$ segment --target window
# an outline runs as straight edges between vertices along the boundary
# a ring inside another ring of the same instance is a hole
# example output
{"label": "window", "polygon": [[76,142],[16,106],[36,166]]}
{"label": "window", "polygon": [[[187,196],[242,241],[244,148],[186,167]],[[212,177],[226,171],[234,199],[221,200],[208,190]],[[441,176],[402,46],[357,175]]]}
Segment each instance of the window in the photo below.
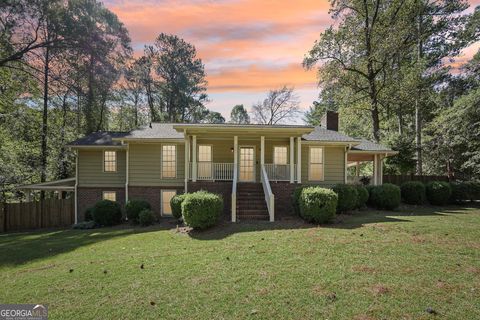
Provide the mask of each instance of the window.
{"label": "window", "polygon": [[210,145],[199,145],[198,150],[198,178],[209,179],[213,178],[212,177],[212,146]]}
{"label": "window", "polygon": [[117,201],[116,200],[116,192],[112,191],[104,191],[103,194],[103,200]]}
{"label": "window", "polygon": [[323,148],[321,147],[310,147],[309,152],[309,180],[315,181],[319,181],[323,180]]}
{"label": "window", "polygon": [[274,164],[281,165],[286,165],[287,163],[287,147],[285,146],[275,146],[274,149],[274,156],[273,160]]}
{"label": "window", "polygon": [[175,178],[176,176],[176,145],[163,145],[162,148],[162,177],[165,178]]}
{"label": "window", "polygon": [[171,216],[172,214],[171,206],[170,205],[170,201],[176,194],[176,190],[162,190],[161,193],[161,205],[162,215],[165,216]]}
{"label": "window", "polygon": [[116,151],[104,151],[104,171],[107,172],[116,172],[117,170],[117,163],[116,158],[117,160],[116,154],[117,156]]}

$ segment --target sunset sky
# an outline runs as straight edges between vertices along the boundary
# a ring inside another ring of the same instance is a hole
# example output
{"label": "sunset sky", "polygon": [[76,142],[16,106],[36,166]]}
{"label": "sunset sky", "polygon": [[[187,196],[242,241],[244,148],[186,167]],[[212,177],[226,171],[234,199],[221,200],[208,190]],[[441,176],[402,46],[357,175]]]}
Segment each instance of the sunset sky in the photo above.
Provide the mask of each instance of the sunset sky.
{"label": "sunset sky", "polygon": [[[301,64],[304,54],[311,48],[320,33],[333,22],[328,14],[329,4],[327,0],[298,0],[292,1],[274,0],[176,0],[143,0],[139,1],[107,0],[104,4],[116,14],[129,30],[136,53],[141,54],[145,44],[151,44],[160,32],[178,35],[194,45],[205,65],[207,75],[209,99],[208,108],[220,112],[228,120],[231,108],[236,104],[243,104],[249,109],[252,104],[264,98],[267,91],[285,85],[294,86],[301,100],[301,108],[306,109],[318,95],[315,72],[303,70]],[[464,60],[472,56],[480,46],[476,44],[466,50],[465,54],[456,60]],[[480,0],[470,0],[472,7],[480,5]]]}

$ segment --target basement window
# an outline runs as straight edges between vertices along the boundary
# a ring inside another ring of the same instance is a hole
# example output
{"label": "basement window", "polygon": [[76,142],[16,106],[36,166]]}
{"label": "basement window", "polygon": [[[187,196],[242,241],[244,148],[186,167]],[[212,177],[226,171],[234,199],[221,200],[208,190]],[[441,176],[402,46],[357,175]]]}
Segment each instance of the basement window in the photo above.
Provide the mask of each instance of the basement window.
{"label": "basement window", "polygon": [[161,190],[161,210],[162,216],[171,216],[172,214],[172,210],[170,204],[171,199],[177,194],[176,190]]}
{"label": "basement window", "polygon": [[107,200],[114,201],[115,203],[116,199],[116,192],[114,191],[104,191],[103,194],[103,200]]}

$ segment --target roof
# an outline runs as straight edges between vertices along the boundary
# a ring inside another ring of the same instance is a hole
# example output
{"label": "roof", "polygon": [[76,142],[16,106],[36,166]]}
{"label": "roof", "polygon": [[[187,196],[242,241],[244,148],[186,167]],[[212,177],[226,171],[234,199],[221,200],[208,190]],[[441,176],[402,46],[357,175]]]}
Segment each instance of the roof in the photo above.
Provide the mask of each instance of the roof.
{"label": "roof", "polygon": [[173,127],[174,123],[152,123],[151,125],[142,127],[138,129],[132,131],[124,136],[123,138],[128,139],[184,139],[183,133],[176,131]]}
{"label": "roof", "polygon": [[348,142],[356,143],[361,142],[357,139],[355,139],[338,132],[339,131],[328,130],[324,128],[318,126],[317,125],[312,132],[307,134],[303,135],[303,139],[307,140],[308,141],[315,141]]}
{"label": "roof", "polygon": [[389,152],[396,152],[391,149],[380,144],[375,143],[364,139],[359,139],[360,142],[361,143],[352,147],[352,150],[363,151],[373,151],[384,152],[382,151]]}
{"label": "roof", "polygon": [[18,187],[17,188],[21,190],[58,190],[69,191],[74,190],[75,186],[76,178],[74,177],[75,178],[70,178],[52,181],[46,182],[27,185],[23,185]]}
{"label": "roof", "polygon": [[100,132],[95,132],[67,144],[67,146],[121,146],[121,142],[112,140],[112,138],[119,138],[123,137],[129,133],[123,132],[112,132],[102,131]]}

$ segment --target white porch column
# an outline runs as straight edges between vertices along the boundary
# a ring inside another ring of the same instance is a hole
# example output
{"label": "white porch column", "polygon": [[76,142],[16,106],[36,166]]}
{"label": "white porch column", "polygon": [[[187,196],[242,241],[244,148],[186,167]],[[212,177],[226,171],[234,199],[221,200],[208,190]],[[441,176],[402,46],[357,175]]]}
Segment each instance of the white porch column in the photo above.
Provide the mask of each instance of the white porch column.
{"label": "white porch column", "polygon": [[238,136],[234,136],[234,170],[237,171],[238,171]]}
{"label": "white porch column", "polygon": [[302,163],[301,158],[301,137],[297,137],[297,183],[301,183],[301,163]]}
{"label": "white porch column", "polygon": [[197,178],[197,142],[196,135],[193,135],[192,138],[192,181],[195,182],[196,182]]}
{"label": "white porch column", "polygon": [[377,166],[377,156],[375,153],[373,163],[373,185],[378,185],[377,168],[378,164]]}
{"label": "white porch column", "polygon": [[294,171],[294,137],[290,137],[290,183],[294,183],[295,172]]}
{"label": "white porch column", "polygon": [[381,185],[383,184],[383,160],[381,155],[378,155],[378,161],[377,159],[378,169],[378,184]]}
{"label": "white porch column", "polygon": [[61,201],[62,197],[62,190],[57,190],[57,195],[58,199],[60,199]]}
{"label": "white porch column", "polygon": [[265,137],[263,136],[261,136],[261,166],[263,166],[265,162]]}
{"label": "white porch column", "polygon": [[26,197],[26,202],[31,202],[31,193],[30,191],[26,191],[25,193]]}
{"label": "white porch column", "polygon": [[185,151],[185,175],[185,183],[184,192],[186,193],[188,192],[188,188],[189,170],[189,138],[185,129],[184,133],[184,137],[185,143],[184,147]]}
{"label": "white porch column", "polygon": [[358,160],[356,163],[356,176],[359,177],[360,173],[360,163]]}

